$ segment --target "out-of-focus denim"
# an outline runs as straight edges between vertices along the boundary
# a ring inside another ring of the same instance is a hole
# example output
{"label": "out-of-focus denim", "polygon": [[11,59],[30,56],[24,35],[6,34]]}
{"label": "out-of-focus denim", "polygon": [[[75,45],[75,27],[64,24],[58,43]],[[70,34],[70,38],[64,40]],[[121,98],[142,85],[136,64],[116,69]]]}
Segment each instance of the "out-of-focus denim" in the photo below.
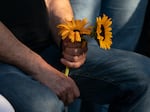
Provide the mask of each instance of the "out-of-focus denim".
{"label": "out-of-focus denim", "polygon": [[[89,24],[90,24],[94,25],[96,17],[100,16],[103,14],[105,14],[112,18],[113,40],[112,48],[121,49],[123,50],[134,51],[138,42],[140,34],[142,29],[145,12],[148,0],[70,0],[74,11],[75,17],[77,19],[81,19],[86,18],[89,20]],[[103,110],[107,110],[105,106],[104,105],[104,109],[103,108],[97,109],[98,107],[89,102],[91,104],[91,108],[96,108],[94,112],[100,112]],[[74,109],[75,105],[79,108],[80,107],[79,104],[77,106],[74,102],[73,106],[70,106],[70,112],[78,112],[76,111],[71,111]],[[85,104],[86,106],[86,103],[83,103],[83,108]],[[103,112],[107,112],[106,111],[102,111]]]}
{"label": "out-of-focus denim", "polygon": [[74,12],[76,20],[77,19],[81,19],[86,18],[88,19],[90,24],[94,25],[96,17],[100,15],[105,14],[112,18],[113,24],[112,23],[113,33],[113,43],[112,47],[115,48],[123,49],[128,50],[134,50],[138,40],[139,40],[139,36],[141,32],[141,30],[143,23],[145,12],[148,0],[93,0],[71,0],[71,2]]}
{"label": "out-of-focus denim", "polygon": [[[149,104],[150,106],[150,99],[149,95],[150,93],[149,89],[150,83],[149,85],[150,77],[150,69],[146,68],[148,67],[150,63],[150,59],[141,55],[128,51],[116,49],[112,49],[108,51],[103,50],[99,48],[100,47],[94,44],[90,43],[89,44],[87,59],[86,63],[81,69],[73,70],[70,75],[74,80],[75,80],[79,87],[81,92],[81,97],[83,101],[99,103],[100,104],[110,104],[109,109],[110,112],[148,112],[150,109]],[[144,96],[142,97],[140,91],[144,93]],[[95,55],[90,55],[93,54]]]}
{"label": "out-of-focus denim", "polygon": [[[88,50],[87,59],[84,65],[77,69],[71,69],[70,75],[74,80],[79,87],[81,96],[79,97],[85,100],[91,102],[95,102],[99,104],[110,104],[109,111],[112,112],[149,112],[150,108],[150,99],[149,95],[150,85],[149,83],[150,79],[150,69],[146,68],[150,66],[150,62],[149,58],[130,52],[111,48],[113,49],[106,51],[101,49],[96,45],[92,42],[88,44]],[[3,63],[0,63],[0,93],[8,99],[14,108],[16,112],[61,112],[63,109],[63,104],[56,96],[52,91],[37,81],[14,66]],[[58,66],[60,70],[61,65],[59,60],[61,55],[59,50],[56,46],[52,45],[43,51],[41,55],[47,62],[54,66]]]}
{"label": "out-of-focus denim", "polygon": [[[85,98],[88,102],[95,102],[101,104],[106,104],[110,103],[109,112],[149,112],[150,108],[150,95],[149,79],[150,69],[148,69],[150,62],[149,58],[130,52],[123,50],[133,51],[137,43],[140,34],[144,16],[147,0],[94,0],[71,0],[72,5],[75,12],[75,18],[81,18],[87,17],[90,23],[94,25],[95,17],[104,13],[113,19],[113,24],[112,26],[113,30],[113,42],[112,49],[108,51],[105,51],[99,48],[93,40],[89,40],[89,47],[87,59],[85,65],[79,69],[71,70],[70,76],[75,80],[78,85],[81,92],[81,97],[84,102]],[[63,104],[50,89],[42,85],[37,81],[33,80],[30,76],[18,69],[14,66],[2,63],[0,63],[0,94],[4,95],[11,103],[16,110],[14,111],[19,112],[61,112],[63,109]],[[54,47],[50,46],[47,50],[43,51],[42,56],[44,58],[52,65],[56,67],[60,65],[58,56],[60,55],[58,49]]]}
{"label": "out-of-focus denim", "polygon": [[1,94],[6,98],[7,98],[10,103],[11,103],[15,110],[15,112],[62,112],[64,108],[64,106],[63,104],[53,92],[45,86],[43,85],[39,82],[35,80],[27,74],[22,71],[16,67],[8,64],[2,63],[0,61],[0,94]]}

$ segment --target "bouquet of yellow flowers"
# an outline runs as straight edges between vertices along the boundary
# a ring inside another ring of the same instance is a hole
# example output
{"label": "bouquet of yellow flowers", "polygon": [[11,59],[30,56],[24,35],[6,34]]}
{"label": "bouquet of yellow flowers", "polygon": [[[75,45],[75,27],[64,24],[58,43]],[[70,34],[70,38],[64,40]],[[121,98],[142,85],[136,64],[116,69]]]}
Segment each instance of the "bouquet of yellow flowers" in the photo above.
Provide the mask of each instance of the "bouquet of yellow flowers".
{"label": "bouquet of yellow flowers", "polygon": [[[102,17],[97,17],[96,20],[95,26],[89,26],[87,25],[88,23],[87,19],[85,18],[81,20],[76,20],[72,19],[71,21],[65,21],[65,23],[61,24],[60,24],[56,27],[59,28],[59,35],[60,35],[62,40],[67,39],[65,38],[69,38],[73,43],[76,42],[82,42],[80,41],[85,40],[83,36],[84,35],[89,35],[89,37],[94,38],[98,43],[100,47],[101,48],[106,49],[104,50],[110,49],[110,48],[112,44],[112,29],[111,27],[112,23],[111,18],[110,18],[104,14],[103,15]],[[69,72],[69,68],[67,67],[66,66],[65,75],[68,76]]]}

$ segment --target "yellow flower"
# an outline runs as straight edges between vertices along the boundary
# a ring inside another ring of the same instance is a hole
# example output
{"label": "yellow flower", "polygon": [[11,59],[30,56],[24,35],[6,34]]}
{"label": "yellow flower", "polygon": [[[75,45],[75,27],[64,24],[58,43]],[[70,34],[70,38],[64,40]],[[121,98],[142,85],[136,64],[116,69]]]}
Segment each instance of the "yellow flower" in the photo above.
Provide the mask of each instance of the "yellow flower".
{"label": "yellow flower", "polygon": [[71,21],[65,21],[65,23],[61,24],[60,24],[56,27],[60,29],[59,34],[59,36],[60,34],[63,40],[67,38],[68,37],[71,41],[72,42],[81,42],[81,39],[82,35],[89,35],[91,34],[91,30],[92,30],[90,26],[86,26],[87,24],[88,23],[86,18],[85,18],[81,20],[74,20],[74,19]]}
{"label": "yellow flower", "polygon": [[108,18],[108,15],[107,17],[104,13],[102,17],[97,17],[96,20],[96,33],[97,39],[101,48],[106,49],[110,49],[110,47],[112,44],[112,31],[111,33],[112,29],[111,27],[112,23],[111,18]]}
{"label": "yellow flower", "polygon": [[[110,49],[110,47],[112,44],[112,31],[111,33],[112,29],[111,27],[112,23],[111,18],[108,18],[104,13],[102,17],[97,17],[96,20],[96,27],[95,25],[93,30],[91,26],[87,26],[87,22],[88,23],[86,18],[85,18],[81,20],[76,20],[72,19],[71,21],[66,21],[63,23],[58,25],[57,27],[59,30],[59,35],[60,35],[62,40],[66,39],[66,38],[70,39],[72,43],[77,42],[82,42],[82,47],[83,47],[88,44],[87,43],[85,39],[84,40],[83,35],[90,35],[90,36],[95,38],[98,42],[101,48],[106,49]],[[69,67],[66,66],[65,73],[66,76],[68,76],[69,72]]]}

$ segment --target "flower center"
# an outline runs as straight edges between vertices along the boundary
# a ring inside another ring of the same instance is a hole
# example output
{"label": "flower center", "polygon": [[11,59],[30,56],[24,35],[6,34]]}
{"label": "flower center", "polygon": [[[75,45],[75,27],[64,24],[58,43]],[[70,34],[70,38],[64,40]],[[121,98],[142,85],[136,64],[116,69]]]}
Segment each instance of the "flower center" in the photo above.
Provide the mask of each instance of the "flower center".
{"label": "flower center", "polygon": [[104,37],[103,40],[105,39],[105,30],[103,25],[101,25],[101,30],[103,31],[99,34]]}
{"label": "flower center", "polygon": [[74,29],[73,32],[80,32],[80,30],[76,29]]}

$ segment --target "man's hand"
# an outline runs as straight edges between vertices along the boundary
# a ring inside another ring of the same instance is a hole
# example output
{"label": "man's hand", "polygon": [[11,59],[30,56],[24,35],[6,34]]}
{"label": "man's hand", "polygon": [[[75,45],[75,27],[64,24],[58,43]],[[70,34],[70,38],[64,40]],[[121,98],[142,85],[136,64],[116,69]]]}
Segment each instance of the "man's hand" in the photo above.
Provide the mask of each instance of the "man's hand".
{"label": "man's hand", "polygon": [[64,103],[65,104],[71,103],[74,99],[78,97],[80,94],[79,90],[75,83],[70,77],[66,77],[65,74],[61,73],[61,72],[54,68],[45,61],[41,56],[34,52],[26,46],[19,41],[10,31],[4,24],[0,22],[0,61],[8,63],[16,66],[24,71],[40,82],[51,89],[52,91],[58,95],[58,96]]}
{"label": "man's hand", "polygon": [[64,73],[63,75],[63,73],[51,68],[50,70],[46,68],[45,69],[43,73],[42,74],[44,75],[36,75],[35,78],[48,87],[55,93],[56,93],[59,98],[63,101],[65,105],[72,103],[76,98],[80,96],[80,93],[78,88],[74,81],[69,77],[66,77]]}
{"label": "man's hand", "polygon": [[61,61],[64,65],[69,67],[70,68],[78,68],[82,65],[83,65],[86,59],[87,45],[87,43],[85,41],[81,42],[76,42],[72,43],[69,39],[66,39],[62,41],[62,47],[63,53],[62,51],[63,58],[61,58]]}

